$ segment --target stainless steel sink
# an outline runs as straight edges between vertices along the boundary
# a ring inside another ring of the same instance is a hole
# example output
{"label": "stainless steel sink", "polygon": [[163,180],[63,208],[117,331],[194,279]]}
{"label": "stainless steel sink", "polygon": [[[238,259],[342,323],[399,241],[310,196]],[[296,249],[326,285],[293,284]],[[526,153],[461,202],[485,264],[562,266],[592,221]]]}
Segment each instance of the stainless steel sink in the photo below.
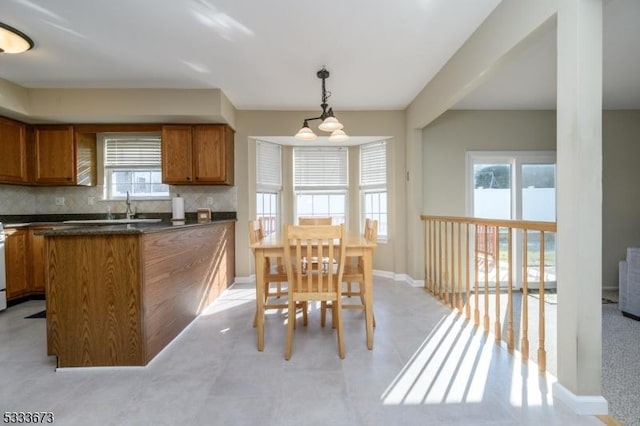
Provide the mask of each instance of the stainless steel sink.
{"label": "stainless steel sink", "polygon": [[88,225],[111,225],[124,224],[147,223],[155,223],[163,221],[159,218],[137,219],[126,219],[110,219],[76,220],[69,220],[62,222],[65,224]]}

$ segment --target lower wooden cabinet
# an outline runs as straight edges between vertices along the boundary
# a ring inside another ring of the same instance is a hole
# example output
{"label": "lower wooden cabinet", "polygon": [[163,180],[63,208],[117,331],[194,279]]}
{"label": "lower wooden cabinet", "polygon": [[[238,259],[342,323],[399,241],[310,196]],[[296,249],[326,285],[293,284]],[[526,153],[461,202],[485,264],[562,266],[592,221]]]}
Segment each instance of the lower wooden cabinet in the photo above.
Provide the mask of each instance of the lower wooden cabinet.
{"label": "lower wooden cabinet", "polygon": [[8,301],[21,297],[26,296],[30,293],[29,254],[29,233],[27,229],[5,229],[6,238],[5,244],[6,280],[6,295]]}
{"label": "lower wooden cabinet", "polygon": [[35,233],[45,229],[51,229],[51,226],[34,226],[34,227],[14,229],[5,229],[6,236],[5,247],[6,264],[7,296],[8,301],[30,296],[44,296],[46,284],[45,271],[45,264],[44,237]]}
{"label": "lower wooden cabinet", "polygon": [[147,233],[129,234],[102,232],[89,234],[81,230],[75,234],[73,229],[61,236],[52,231],[45,236],[45,248],[48,260],[47,309],[47,354],[58,356],[58,367],[123,366],[146,365],[175,338],[211,303],[234,281],[235,261],[235,223],[230,220],[185,227],[171,227]]}
{"label": "lower wooden cabinet", "polygon": [[46,286],[45,265],[45,257],[44,236],[35,234],[42,230],[51,229],[51,226],[37,226],[29,228],[29,250],[31,258],[30,277],[30,289],[32,294],[44,295]]}

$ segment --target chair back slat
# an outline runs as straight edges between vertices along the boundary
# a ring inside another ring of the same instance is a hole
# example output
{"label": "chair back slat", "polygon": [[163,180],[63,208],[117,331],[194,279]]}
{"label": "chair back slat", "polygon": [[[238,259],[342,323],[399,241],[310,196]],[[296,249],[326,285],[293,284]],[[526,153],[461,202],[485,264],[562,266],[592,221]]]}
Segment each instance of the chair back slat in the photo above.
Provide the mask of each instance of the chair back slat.
{"label": "chair back slat", "polygon": [[298,224],[301,225],[332,225],[332,218],[330,217],[300,217],[298,220]]}
{"label": "chair back slat", "polygon": [[344,251],[342,245],[344,234],[344,225],[309,225],[297,226],[289,225],[286,232],[285,245],[285,264],[294,292],[314,294],[318,296],[318,300],[326,300],[326,293],[336,293],[339,289],[344,266]]}

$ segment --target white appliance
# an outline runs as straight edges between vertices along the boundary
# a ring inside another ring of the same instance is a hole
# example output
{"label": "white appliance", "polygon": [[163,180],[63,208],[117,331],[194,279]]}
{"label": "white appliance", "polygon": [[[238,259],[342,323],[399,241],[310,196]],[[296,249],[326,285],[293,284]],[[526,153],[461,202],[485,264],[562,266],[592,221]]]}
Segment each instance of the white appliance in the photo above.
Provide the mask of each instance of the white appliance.
{"label": "white appliance", "polygon": [[5,237],[3,225],[0,221],[0,310],[4,310],[7,306],[6,295],[6,276],[5,253]]}

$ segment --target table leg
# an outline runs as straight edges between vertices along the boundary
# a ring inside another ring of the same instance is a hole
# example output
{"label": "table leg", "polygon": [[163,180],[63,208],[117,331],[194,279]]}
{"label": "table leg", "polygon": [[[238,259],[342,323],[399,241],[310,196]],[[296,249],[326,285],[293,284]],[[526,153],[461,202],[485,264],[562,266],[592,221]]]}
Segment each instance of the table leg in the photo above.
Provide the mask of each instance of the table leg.
{"label": "table leg", "polygon": [[262,352],[264,348],[264,299],[265,299],[263,282],[264,282],[265,259],[262,250],[256,250],[255,262],[256,282],[256,318],[257,340],[257,349]]}
{"label": "table leg", "polygon": [[373,347],[373,282],[372,269],[373,265],[372,252],[371,250],[365,250],[363,254],[364,291],[365,314],[366,330],[367,348],[371,350]]}

